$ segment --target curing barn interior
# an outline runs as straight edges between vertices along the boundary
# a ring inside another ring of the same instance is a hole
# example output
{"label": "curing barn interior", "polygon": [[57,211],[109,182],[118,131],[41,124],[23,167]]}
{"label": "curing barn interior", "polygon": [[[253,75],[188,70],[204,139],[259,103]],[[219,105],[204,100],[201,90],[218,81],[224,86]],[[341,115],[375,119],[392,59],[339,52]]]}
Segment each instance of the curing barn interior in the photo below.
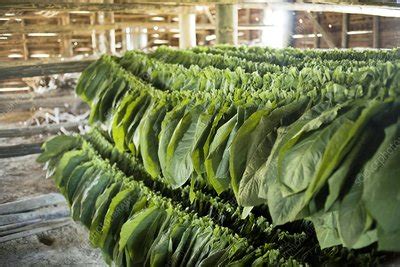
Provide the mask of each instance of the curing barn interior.
{"label": "curing barn interior", "polygon": [[0,266],[94,265],[137,266],[398,266],[400,262],[400,1],[326,0],[165,0],[54,0],[0,0]]}

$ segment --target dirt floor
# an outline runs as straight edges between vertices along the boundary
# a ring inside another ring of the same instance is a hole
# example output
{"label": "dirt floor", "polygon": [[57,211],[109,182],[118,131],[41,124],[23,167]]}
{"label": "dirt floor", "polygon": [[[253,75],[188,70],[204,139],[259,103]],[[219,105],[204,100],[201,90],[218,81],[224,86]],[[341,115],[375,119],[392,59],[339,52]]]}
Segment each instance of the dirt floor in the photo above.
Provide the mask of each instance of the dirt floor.
{"label": "dirt floor", "polygon": [[[99,249],[95,249],[90,246],[88,239],[88,232],[83,226],[71,220],[68,224],[62,227],[26,237],[0,243],[0,266],[72,266],[106,266]],[[42,166],[35,161],[38,155],[29,155],[20,157],[0,159],[0,203],[3,203],[52,192],[57,192],[54,182],[50,179],[45,179],[45,172]],[[48,136],[37,136],[33,137],[0,138],[0,146],[35,143],[46,140]],[[8,128],[20,125],[14,118],[6,122],[3,120],[0,124],[0,128]],[[23,121],[26,118],[18,116]]]}

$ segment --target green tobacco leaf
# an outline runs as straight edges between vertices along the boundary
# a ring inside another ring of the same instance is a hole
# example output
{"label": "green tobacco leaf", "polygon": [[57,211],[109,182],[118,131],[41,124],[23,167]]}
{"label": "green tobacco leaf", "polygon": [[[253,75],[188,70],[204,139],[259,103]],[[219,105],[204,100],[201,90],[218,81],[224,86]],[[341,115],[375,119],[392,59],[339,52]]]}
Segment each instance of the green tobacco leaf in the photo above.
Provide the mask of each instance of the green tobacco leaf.
{"label": "green tobacco leaf", "polygon": [[98,247],[100,238],[102,234],[102,230],[105,216],[110,205],[112,200],[115,196],[121,189],[121,182],[116,177],[116,182],[112,183],[97,199],[95,205],[95,213],[94,213],[90,228],[90,236],[89,234],[90,241],[93,246]]}
{"label": "green tobacco leaf", "polygon": [[140,129],[139,141],[140,147],[140,153],[142,157],[144,167],[149,174],[155,179],[161,172],[158,156],[158,152],[159,136],[161,129],[161,125],[166,113],[166,107],[165,103],[160,103],[153,108],[149,110],[146,116],[142,119],[143,123]]}
{"label": "green tobacco leaf", "polygon": [[239,184],[246,166],[247,159],[249,154],[256,148],[256,144],[253,140],[257,141],[263,136],[262,127],[259,127],[263,117],[268,115],[271,111],[271,109],[264,109],[256,112],[251,115],[243,124],[239,129],[232,143],[230,153],[230,160],[229,164],[231,180],[231,185],[234,192],[238,199]]}
{"label": "green tobacco leaf", "polygon": [[84,193],[82,197],[81,203],[80,220],[84,225],[90,229],[91,224],[93,216],[95,212],[95,202],[99,195],[103,193],[103,192],[107,187],[113,180],[112,173],[105,172],[91,183],[87,188]]}
{"label": "green tobacco leaf", "polygon": [[[177,126],[184,115],[188,102],[184,101],[177,106],[173,109],[167,113],[161,125],[161,131],[159,137],[158,157],[159,159],[161,169],[163,174],[167,171],[168,165],[167,160],[168,146],[174,132]],[[169,183],[174,183],[174,180],[168,180]]]}
{"label": "green tobacco leaf", "polygon": [[363,233],[366,225],[368,215],[363,202],[362,201],[362,196],[363,188],[362,184],[354,183],[351,189],[346,195],[340,205],[338,216],[339,227],[340,235],[343,241],[344,245],[351,248],[355,245]]}
{"label": "green tobacco leaf", "polygon": [[181,186],[189,179],[193,172],[193,166],[191,156],[194,144],[194,139],[196,127],[199,116],[204,109],[204,106],[200,104],[193,107],[184,115],[176,126],[167,147],[167,151],[165,159],[166,168],[163,172],[164,177],[172,186],[176,188]]}
{"label": "green tobacco leaf", "polygon": [[342,242],[340,238],[338,227],[338,212],[336,211],[334,212],[326,212],[319,214],[313,215],[310,219],[312,220],[314,227],[321,249],[322,249],[338,245],[340,245]]}
{"label": "green tobacco leaf", "polygon": [[[209,152],[205,160],[204,164],[208,180],[215,190],[219,194],[229,188],[230,179],[226,173],[225,175],[221,173],[217,176],[218,168],[222,164],[224,152],[230,135],[236,124],[238,115],[235,115],[218,129],[210,145]],[[228,168],[229,165],[226,164]]]}
{"label": "green tobacco leaf", "polygon": [[275,109],[270,113],[261,118],[258,129],[262,134],[256,136],[251,140],[249,153],[247,157],[245,170],[239,184],[238,195],[238,203],[243,206],[255,206],[263,203],[263,200],[258,197],[259,187],[259,182],[256,177],[257,172],[267,160],[271,152],[277,137],[276,128],[283,126],[282,124],[290,123],[298,119],[303,112],[307,105],[309,99],[303,99]]}
{"label": "green tobacco leaf", "polygon": [[53,158],[72,149],[77,148],[81,145],[82,140],[79,137],[75,136],[61,135],[59,135],[45,142],[42,146],[42,151],[43,151],[37,159],[37,162],[42,163],[44,163]]}
{"label": "green tobacco leaf", "polygon": [[121,229],[119,244],[119,249],[120,251],[124,249],[129,251],[130,264],[134,265],[141,264],[145,261],[148,250],[153,242],[158,233],[159,228],[162,222],[166,215],[165,211],[159,208],[154,206],[155,207],[150,207],[142,211],[135,215],[127,221],[124,224]]}
{"label": "green tobacco leaf", "polygon": [[366,166],[360,181],[364,184],[363,199],[369,213],[374,217],[382,231],[386,233],[400,231],[400,227],[398,222],[400,218],[400,201],[399,197],[400,193],[400,180],[396,178],[400,172],[400,123],[398,122],[385,129],[385,137],[381,145]]}

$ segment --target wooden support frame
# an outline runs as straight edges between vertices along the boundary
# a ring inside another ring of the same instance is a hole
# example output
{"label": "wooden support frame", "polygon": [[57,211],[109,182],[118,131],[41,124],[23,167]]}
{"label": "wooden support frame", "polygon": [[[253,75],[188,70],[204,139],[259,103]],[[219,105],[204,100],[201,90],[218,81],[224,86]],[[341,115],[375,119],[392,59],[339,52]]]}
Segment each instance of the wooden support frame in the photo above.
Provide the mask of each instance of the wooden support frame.
{"label": "wooden support frame", "polygon": [[322,34],[322,38],[324,39],[327,44],[329,48],[335,48],[336,46],[333,36],[320,24],[314,16],[313,14],[306,12],[306,16],[310,19],[316,29]]}

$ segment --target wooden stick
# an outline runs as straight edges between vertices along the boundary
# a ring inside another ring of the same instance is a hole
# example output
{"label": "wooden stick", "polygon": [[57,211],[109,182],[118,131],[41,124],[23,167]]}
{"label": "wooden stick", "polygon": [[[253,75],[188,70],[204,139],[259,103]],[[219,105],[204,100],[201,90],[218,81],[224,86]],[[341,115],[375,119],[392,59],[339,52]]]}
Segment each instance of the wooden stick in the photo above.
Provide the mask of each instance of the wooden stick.
{"label": "wooden stick", "polygon": [[19,200],[2,204],[0,204],[0,215],[16,213],[28,211],[48,206],[64,203],[66,203],[65,198],[61,194],[57,193],[50,193],[47,194],[36,196],[26,199]]}

